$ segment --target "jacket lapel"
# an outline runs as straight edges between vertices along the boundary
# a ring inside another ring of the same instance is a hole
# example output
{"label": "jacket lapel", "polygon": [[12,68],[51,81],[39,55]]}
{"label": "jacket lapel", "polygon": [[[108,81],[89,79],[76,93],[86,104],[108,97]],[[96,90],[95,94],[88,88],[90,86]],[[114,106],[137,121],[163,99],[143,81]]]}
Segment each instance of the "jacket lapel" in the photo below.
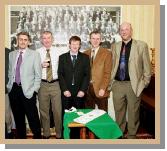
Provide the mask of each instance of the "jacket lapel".
{"label": "jacket lapel", "polygon": [[91,49],[90,48],[86,54],[90,57],[88,58],[91,59]]}
{"label": "jacket lapel", "polygon": [[27,48],[25,52],[23,61],[22,62],[21,66],[23,66],[26,61],[27,60],[29,55],[30,55],[30,50]]}
{"label": "jacket lapel", "polygon": [[19,51],[17,49],[16,52],[15,50],[13,54],[13,58],[12,62],[15,64],[17,58],[16,58]]}
{"label": "jacket lapel", "polygon": [[119,42],[117,46],[116,44],[116,59],[117,57],[116,62],[116,66],[118,66],[119,65],[120,55],[121,50],[122,42]]}
{"label": "jacket lapel", "polygon": [[99,61],[103,53],[103,49],[100,47],[94,59],[93,64],[96,64],[98,61],[98,59]]}
{"label": "jacket lapel", "polygon": [[67,59],[66,57],[67,61],[67,65],[69,65],[71,69],[72,67],[73,69],[73,66],[71,58],[70,52],[67,53]]}
{"label": "jacket lapel", "polygon": [[[78,52],[77,58],[74,69],[76,69],[80,66],[81,60],[81,52]],[[79,68],[79,70],[80,70],[80,69]]]}
{"label": "jacket lapel", "polygon": [[129,62],[130,62],[133,57],[134,59],[136,49],[137,47],[136,41],[134,40],[132,40],[131,51],[130,50]]}

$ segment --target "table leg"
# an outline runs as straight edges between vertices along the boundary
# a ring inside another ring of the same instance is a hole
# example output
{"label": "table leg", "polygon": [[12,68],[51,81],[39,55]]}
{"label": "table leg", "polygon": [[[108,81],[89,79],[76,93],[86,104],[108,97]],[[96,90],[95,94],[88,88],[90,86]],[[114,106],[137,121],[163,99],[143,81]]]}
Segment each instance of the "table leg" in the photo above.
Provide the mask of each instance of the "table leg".
{"label": "table leg", "polygon": [[89,137],[89,139],[95,139],[95,137],[94,132],[93,134],[90,130],[88,133]]}
{"label": "table leg", "polygon": [[86,139],[86,129],[87,128],[83,127],[80,129],[80,138],[82,139]]}

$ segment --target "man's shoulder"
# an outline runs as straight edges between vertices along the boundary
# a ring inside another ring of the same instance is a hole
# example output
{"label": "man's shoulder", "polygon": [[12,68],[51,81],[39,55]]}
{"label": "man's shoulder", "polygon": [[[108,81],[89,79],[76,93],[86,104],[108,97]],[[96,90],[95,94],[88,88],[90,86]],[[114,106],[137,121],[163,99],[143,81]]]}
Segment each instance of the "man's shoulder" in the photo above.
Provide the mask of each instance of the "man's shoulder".
{"label": "man's shoulder", "polygon": [[33,57],[35,57],[37,59],[36,57],[40,57],[40,55],[38,51],[37,50],[33,50],[28,48],[27,50],[30,56],[31,55]]}
{"label": "man's shoulder", "polygon": [[83,52],[79,52],[80,56],[84,58],[89,58],[88,54],[87,54]]}
{"label": "man's shoulder", "polygon": [[140,40],[136,40],[134,38],[132,42],[138,44],[136,45],[146,46],[148,44],[145,42]]}
{"label": "man's shoulder", "polygon": [[122,41],[117,41],[119,42],[115,42],[111,45],[113,46],[122,45]]}
{"label": "man's shoulder", "polygon": [[38,51],[36,52],[42,53],[44,49],[45,48],[41,47],[35,50]]}
{"label": "man's shoulder", "polygon": [[110,54],[112,52],[107,48],[100,47],[99,49],[102,50],[103,53]]}
{"label": "man's shoulder", "polygon": [[91,50],[92,49],[88,48],[83,51],[84,54],[88,54]]}
{"label": "man's shoulder", "polygon": [[13,55],[17,53],[18,50],[13,50],[15,51],[11,51],[10,50],[9,55]]}
{"label": "man's shoulder", "polygon": [[69,52],[65,52],[67,53],[64,53],[59,56],[60,58],[64,58],[64,57],[68,56]]}

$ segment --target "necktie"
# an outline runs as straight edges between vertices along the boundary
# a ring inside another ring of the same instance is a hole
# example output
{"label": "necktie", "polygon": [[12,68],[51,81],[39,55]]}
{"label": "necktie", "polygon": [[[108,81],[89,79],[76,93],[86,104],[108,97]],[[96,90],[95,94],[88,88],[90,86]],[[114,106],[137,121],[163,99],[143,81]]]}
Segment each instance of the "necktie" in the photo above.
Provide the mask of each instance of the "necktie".
{"label": "necktie", "polygon": [[75,66],[76,60],[76,55],[72,55],[72,59],[73,67]]}
{"label": "necktie", "polygon": [[125,78],[125,62],[126,64],[125,60],[126,62],[125,57],[125,49],[126,51],[125,47],[127,46],[124,45],[121,56],[120,61],[120,75],[119,73],[120,77],[120,81],[121,79],[123,81]]}
{"label": "necktie", "polygon": [[47,81],[49,81],[49,82],[53,80],[52,70],[52,66],[51,61],[50,52],[49,51],[51,50],[47,49],[46,52],[47,50],[46,57],[47,61],[48,59],[49,66],[47,68]]}
{"label": "necktie", "polygon": [[24,52],[21,51],[18,58],[17,62],[16,71],[15,78],[15,82],[19,85],[21,83],[20,74],[20,68],[22,61],[22,53]]}
{"label": "necktie", "polygon": [[[75,66],[76,60],[76,55],[72,55],[72,59],[73,67]],[[74,77],[74,69],[73,71],[73,76],[72,81],[72,85],[76,84],[75,83],[74,80],[75,82]]]}

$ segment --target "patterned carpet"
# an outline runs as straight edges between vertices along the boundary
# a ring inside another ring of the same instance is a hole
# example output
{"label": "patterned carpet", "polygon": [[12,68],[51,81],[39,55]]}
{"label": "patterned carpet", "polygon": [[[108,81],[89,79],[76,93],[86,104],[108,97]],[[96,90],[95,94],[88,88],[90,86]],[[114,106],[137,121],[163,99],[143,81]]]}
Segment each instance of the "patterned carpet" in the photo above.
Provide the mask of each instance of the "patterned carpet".
{"label": "patterned carpet", "polygon": [[[155,137],[147,132],[145,129],[141,128],[139,128],[137,135],[137,139],[154,139]],[[50,139],[56,139],[56,133],[54,132],[54,128],[49,129],[51,130],[51,135]],[[32,134],[30,130],[27,130],[27,139],[32,139]],[[128,138],[127,137],[127,134],[125,134],[124,139]]]}

